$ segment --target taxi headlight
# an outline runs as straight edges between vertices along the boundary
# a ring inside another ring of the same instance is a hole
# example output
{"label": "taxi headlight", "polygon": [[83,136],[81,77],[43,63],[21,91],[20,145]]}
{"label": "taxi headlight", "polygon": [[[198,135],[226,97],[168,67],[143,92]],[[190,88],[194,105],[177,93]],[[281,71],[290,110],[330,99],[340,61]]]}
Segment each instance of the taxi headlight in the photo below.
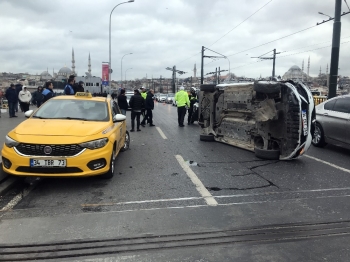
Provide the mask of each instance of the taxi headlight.
{"label": "taxi headlight", "polygon": [[5,141],[5,145],[10,148],[14,147],[20,144],[18,143],[20,142],[18,142],[14,140],[8,136],[6,134]]}
{"label": "taxi headlight", "polygon": [[108,142],[108,138],[104,138],[102,139],[95,140],[87,142],[86,142],[79,144],[80,147],[87,148],[92,150],[97,149],[104,147],[107,143]]}

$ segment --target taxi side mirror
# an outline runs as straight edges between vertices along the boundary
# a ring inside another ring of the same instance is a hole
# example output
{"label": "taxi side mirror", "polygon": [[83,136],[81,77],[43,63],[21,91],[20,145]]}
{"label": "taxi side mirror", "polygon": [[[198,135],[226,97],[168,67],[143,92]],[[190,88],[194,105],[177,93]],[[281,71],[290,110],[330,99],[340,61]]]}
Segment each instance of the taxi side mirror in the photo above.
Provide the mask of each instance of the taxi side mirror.
{"label": "taxi side mirror", "polygon": [[34,110],[29,110],[27,111],[26,111],[24,115],[26,115],[24,116],[28,118],[33,114]]}
{"label": "taxi side mirror", "polygon": [[116,114],[113,118],[113,122],[121,122],[125,120],[126,120],[126,116],[122,114]]}

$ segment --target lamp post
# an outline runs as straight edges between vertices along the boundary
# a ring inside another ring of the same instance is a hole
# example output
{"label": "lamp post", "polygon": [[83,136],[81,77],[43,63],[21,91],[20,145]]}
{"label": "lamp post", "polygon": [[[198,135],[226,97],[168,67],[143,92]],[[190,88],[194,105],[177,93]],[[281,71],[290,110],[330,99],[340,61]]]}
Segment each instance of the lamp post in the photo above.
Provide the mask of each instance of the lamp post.
{"label": "lamp post", "polygon": [[320,14],[326,16],[330,18],[332,18],[332,17],[328,15],[321,12],[317,12]]}
{"label": "lamp post", "polygon": [[121,89],[123,86],[122,73],[122,63],[124,56],[133,54],[134,53],[130,53],[123,55],[123,56],[121,60]]}
{"label": "lamp post", "polygon": [[126,80],[126,72],[130,69],[134,69],[132,68],[128,68],[125,72],[125,82]]}
{"label": "lamp post", "polygon": [[229,80],[231,80],[230,69],[230,59],[229,61],[228,57],[225,57],[225,59],[227,59],[229,63]]}
{"label": "lamp post", "polygon": [[109,25],[109,80],[108,78],[109,82],[110,87],[111,85],[111,71],[112,73],[111,64],[111,17],[113,12],[116,7],[122,4],[134,2],[134,0],[128,0],[130,1],[120,3],[113,8],[110,14]]}

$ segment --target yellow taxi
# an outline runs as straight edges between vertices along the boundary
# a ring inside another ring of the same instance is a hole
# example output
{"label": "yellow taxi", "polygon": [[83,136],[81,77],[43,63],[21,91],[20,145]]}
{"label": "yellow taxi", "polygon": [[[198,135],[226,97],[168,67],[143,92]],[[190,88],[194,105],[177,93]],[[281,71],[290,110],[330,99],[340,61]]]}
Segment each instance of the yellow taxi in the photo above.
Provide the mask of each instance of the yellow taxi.
{"label": "yellow taxi", "polygon": [[2,163],[3,171],[11,175],[20,176],[41,176],[45,177],[52,176],[58,177],[83,176],[91,176],[100,175],[105,178],[113,178],[116,157],[120,151],[124,151],[129,148],[130,140],[129,134],[126,129],[126,116],[122,115],[117,103],[109,97],[94,97],[89,93],[78,93],[74,96],[61,96],[50,99],[36,111],[30,110],[25,113],[28,118],[7,134],[2,151]]}

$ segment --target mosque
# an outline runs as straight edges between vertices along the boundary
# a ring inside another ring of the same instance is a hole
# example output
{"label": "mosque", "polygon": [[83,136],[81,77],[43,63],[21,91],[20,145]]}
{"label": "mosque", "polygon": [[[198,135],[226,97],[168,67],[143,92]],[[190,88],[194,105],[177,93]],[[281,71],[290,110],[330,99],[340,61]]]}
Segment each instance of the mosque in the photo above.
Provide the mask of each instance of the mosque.
{"label": "mosque", "polygon": [[90,52],[88,59],[88,72],[85,73],[85,76],[78,76],[75,70],[75,66],[74,49],[72,49],[72,67],[70,68],[66,66],[62,67],[56,74],[53,69],[52,76],[48,71],[48,69],[40,74],[40,81],[45,82],[49,80],[53,80],[54,88],[57,89],[64,89],[65,86],[70,75],[75,75],[76,82],[83,81],[85,84],[85,89],[91,92],[102,92],[101,87],[102,87],[101,82],[102,84],[101,78],[99,77],[92,76],[91,71],[91,63]]}

